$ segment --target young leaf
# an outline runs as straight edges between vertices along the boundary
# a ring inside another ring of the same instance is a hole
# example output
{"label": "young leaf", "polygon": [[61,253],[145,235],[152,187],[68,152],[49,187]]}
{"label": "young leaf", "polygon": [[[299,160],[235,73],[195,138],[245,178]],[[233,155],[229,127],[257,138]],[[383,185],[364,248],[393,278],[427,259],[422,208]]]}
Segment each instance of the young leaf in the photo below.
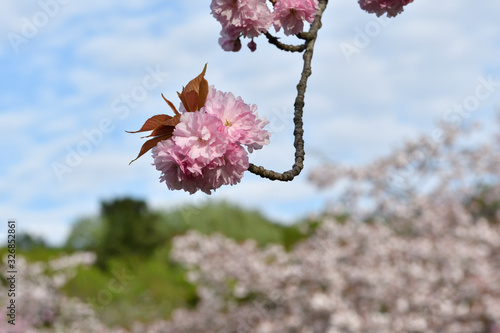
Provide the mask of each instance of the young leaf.
{"label": "young leaf", "polygon": [[148,151],[157,145],[160,141],[165,140],[171,137],[173,135],[171,134],[166,134],[161,136],[153,138],[145,142],[141,148],[141,149],[137,157],[129,163],[129,165],[140,157]]}
{"label": "young leaf", "polygon": [[154,130],[150,135],[143,137],[154,137],[144,143],[137,157],[129,163],[130,164],[155,146],[159,141],[168,139],[172,136],[176,125],[180,122],[181,114],[177,114],[173,117],[166,115],[157,115],[152,117],[146,121],[142,128],[138,131],[128,133],[135,133],[143,131]]}
{"label": "young leaf", "polygon": [[167,125],[175,127],[179,122],[180,124],[180,119],[182,115],[180,114],[176,114],[176,115],[165,121],[160,125]]}
{"label": "young leaf", "polygon": [[162,93],[161,95],[162,97],[168,105],[169,105],[176,115],[180,114],[179,113],[178,111],[173,104],[173,103],[166,99]]}
{"label": "young leaf", "polygon": [[[207,97],[209,91],[209,87],[208,83],[206,79],[203,79],[201,83],[200,82],[200,86],[198,94],[198,107],[197,109],[199,110],[205,105]],[[206,64],[205,67],[206,69]]]}
{"label": "young leaf", "polygon": [[174,130],[176,125],[180,122],[181,115],[179,114],[166,121],[154,129],[152,133],[149,135],[144,137],[151,137],[158,136],[166,134],[173,133]]}
{"label": "young leaf", "polygon": [[[177,93],[187,111],[193,112],[202,108],[205,104],[208,93],[208,82],[204,77],[206,70],[207,64],[205,64],[203,71],[194,79],[189,82],[187,86],[182,88],[182,93]],[[192,93],[190,93],[195,91],[196,95]]]}
{"label": "young leaf", "polygon": [[186,92],[183,96],[185,100],[185,104],[189,107],[187,108],[188,112],[192,112],[197,111],[198,101],[198,93],[194,91],[188,91],[190,92]]}
{"label": "young leaf", "polygon": [[191,110],[189,103],[187,102],[186,95],[184,92],[182,94],[178,92],[177,91],[178,96],[187,112],[192,112],[196,110]]}
{"label": "young leaf", "polygon": [[125,131],[128,133],[135,133],[153,130],[164,123],[174,117],[171,116],[163,114],[162,114],[160,115],[156,115],[148,119],[141,128],[140,130],[136,131]]}
{"label": "young leaf", "polygon": [[142,138],[148,137],[152,137],[161,136],[168,134],[171,134],[171,136],[173,132],[175,127],[174,126],[166,125],[162,125],[158,127],[149,135]]}
{"label": "young leaf", "polygon": [[[175,127],[180,121],[181,115],[172,103],[162,94],[162,97],[174,112],[176,116],[160,115],[156,115],[148,119],[141,128],[140,130],[131,132],[127,131],[129,133],[135,133],[147,131],[152,131],[152,134],[142,137],[154,137],[144,143],[136,159],[132,160],[129,164],[136,160],[155,146],[161,141],[172,137]],[[205,64],[203,71],[194,79],[189,82],[187,86],[182,88],[182,93],[177,92],[178,95],[185,108],[189,112],[193,112],[201,109],[205,104],[209,89],[207,80],[204,77],[207,65]]]}

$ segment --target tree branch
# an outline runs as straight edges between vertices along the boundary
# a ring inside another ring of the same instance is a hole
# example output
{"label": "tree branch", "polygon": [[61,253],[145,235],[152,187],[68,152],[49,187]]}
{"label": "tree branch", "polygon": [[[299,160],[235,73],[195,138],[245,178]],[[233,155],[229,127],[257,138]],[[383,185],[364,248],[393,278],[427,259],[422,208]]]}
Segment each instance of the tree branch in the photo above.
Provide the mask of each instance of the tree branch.
{"label": "tree branch", "polygon": [[274,45],[279,49],[284,51],[295,52],[301,52],[305,50],[307,46],[307,41],[303,44],[299,45],[292,45],[281,43],[278,38],[272,35],[268,32],[264,33],[267,38],[269,43]]}
{"label": "tree branch", "polygon": [[301,35],[306,41],[304,45],[305,49],[303,56],[304,64],[300,80],[297,86],[297,94],[294,105],[295,110],[294,115],[294,122],[295,126],[294,133],[295,161],[291,169],[285,172],[281,173],[265,169],[264,167],[255,165],[250,163],[248,170],[253,173],[265,178],[272,180],[289,181],[293,180],[295,176],[299,175],[303,167],[303,163],[305,156],[303,134],[303,112],[306,87],[308,78],[312,74],[311,63],[314,47],[318,31],[322,25],[321,20],[323,13],[327,6],[328,0],[319,0],[319,7],[314,21],[312,24],[308,33]]}

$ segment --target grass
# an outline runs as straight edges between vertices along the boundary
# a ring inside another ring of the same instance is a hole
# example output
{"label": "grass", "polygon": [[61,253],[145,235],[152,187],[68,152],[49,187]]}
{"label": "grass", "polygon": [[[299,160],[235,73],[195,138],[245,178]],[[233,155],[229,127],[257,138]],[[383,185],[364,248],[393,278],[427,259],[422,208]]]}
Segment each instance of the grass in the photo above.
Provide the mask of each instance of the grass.
{"label": "grass", "polygon": [[[118,258],[111,260],[107,271],[101,271],[98,267],[81,268],[75,277],[64,286],[62,290],[69,296],[77,297],[86,302],[92,304],[98,315],[107,325],[114,326],[130,327],[133,322],[137,321],[148,322],[156,319],[167,318],[176,307],[188,307],[196,304],[196,291],[194,287],[185,281],[185,270],[179,265],[167,261],[161,256],[156,255],[147,259],[130,257]],[[165,248],[159,248],[158,252],[165,253]]]}

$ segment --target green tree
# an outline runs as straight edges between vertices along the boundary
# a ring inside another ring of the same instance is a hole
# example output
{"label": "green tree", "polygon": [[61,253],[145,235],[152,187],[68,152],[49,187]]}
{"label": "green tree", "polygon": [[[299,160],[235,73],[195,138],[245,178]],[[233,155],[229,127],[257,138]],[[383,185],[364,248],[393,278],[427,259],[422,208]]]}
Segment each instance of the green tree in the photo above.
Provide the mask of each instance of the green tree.
{"label": "green tree", "polygon": [[29,251],[35,249],[42,248],[46,248],[47,246],[44,239],[41,237],[29,234],[30,233],[19,233],[16,238],[16,245],[18,249],[25,251]]}
{"label": "green tree", "polygon": [[113,257],[130,256],[147,256],[151,254],[156,247],[162,243],[164,239],[158,231],[158,225],[160,221],[160,216],[156,213],[149,211],[145,201],[128,198],[116,199],[101,203],[101,217],[103,225],[102,237],[97,248],[97,263],[99,267],[106,268],[106,264],[109,259]]}
{"label": "green tree", "polygon": [[66,241],[64,248],[71,250],[81,250],[96,251],[98,247],[101,242],[103,235],[103,226],[102,222],[100,218],[92,217],[83,217],[78,220],[73,226],[69,235]]}

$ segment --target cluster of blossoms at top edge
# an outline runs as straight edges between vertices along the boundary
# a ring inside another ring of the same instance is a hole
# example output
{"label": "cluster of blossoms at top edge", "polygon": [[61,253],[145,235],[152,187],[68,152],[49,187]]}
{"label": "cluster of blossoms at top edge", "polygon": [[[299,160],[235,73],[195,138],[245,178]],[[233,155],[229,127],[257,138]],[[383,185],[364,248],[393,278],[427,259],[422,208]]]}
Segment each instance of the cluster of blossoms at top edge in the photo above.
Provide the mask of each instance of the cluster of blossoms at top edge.
{"label": "cluster of blossoms at top edge", "polygon": [[282,0],[276,2],[273,13],[273,24],[276,31],[279,31],[282,26],[285,34],[286,35],[290,35],[302,32],[304,27],[304,21],[311,23],[314,21],[315,15],[318,8],[318,0],[304,0],[300,1],[294,0]]}
{"label": "cluster of blossoms at top edge", "polygon": [[263,118],[258,118],[255,105],[249,106],[240,97],[236,97],[231,93],[221,92],[210,86],[205,105],[197,112],[188,112],[181,103],[180,110],[182,114],[179,124],[176,125],[171,138],[159,142],[152,150],[155,166],[161,173],[160,181],[165,182],[169,189],[174,190],[182,189],[192,194],[199,190],[208,194],[223,185],[233,185],[238,184],[249,165],[248,153],[242,146],[246,146],[249,152],[260,148],[269,143],[270,133],[263,127],[269,123]]}
{"label": "cluster of blossoms at top edge", "polygon": [[387,14],[387,17],[394,17],[402,12],[403,12],[403,7],[414,1],[412,0],[359,0],[360,7],[364,10],[370,13],[374,13],[379,17],[384,14]]}
{"label": "cluster of blossoms at top edge", "polygon": [[278,32],[282,26],[286,35],[296,34],[303,31],[304,21],[312,24],[318,7],[318,0],[276,0],[272,13],[267,5],[265,0],[212,0],[211,6],[212,14],[222,25],[221,37],[219,39],[219,43],[225,51],[231,51],[235,52],[241,50],[241,37],[247,37],[252,39],[247,46],[254,52],[257,46],[253,39],[266,31],[273,25]]}

